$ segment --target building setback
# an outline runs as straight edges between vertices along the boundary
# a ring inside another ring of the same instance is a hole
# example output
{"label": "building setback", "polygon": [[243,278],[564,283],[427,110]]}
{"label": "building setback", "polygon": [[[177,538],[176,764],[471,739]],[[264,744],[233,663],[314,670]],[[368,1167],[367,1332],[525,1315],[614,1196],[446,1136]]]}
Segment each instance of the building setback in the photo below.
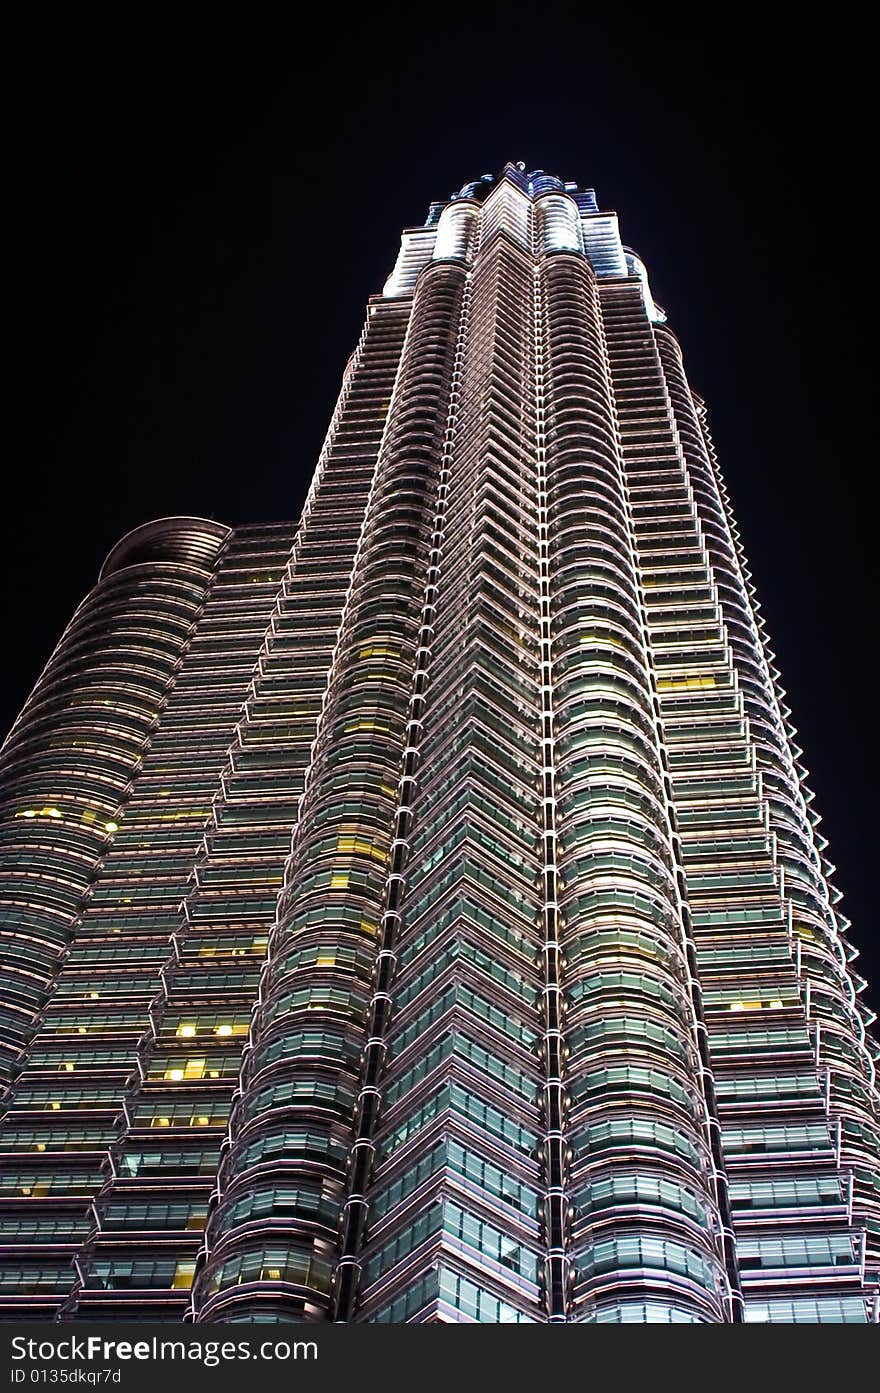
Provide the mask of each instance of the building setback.
{"label": "building setback", "polygon": [[395,270],[368,309],[300,522],[231,528],[193,517],[150,522],[119,542],[64,634],[0,753],[0,1064],[7,1087],[0,1130],[0,1317],[403,1322],[877,1322],[880,1317],[880,1110],[869,1024],[786,705],[699,400],[642,265],[591,191],[512,163],[431,207],[425,226],[404,231]]}

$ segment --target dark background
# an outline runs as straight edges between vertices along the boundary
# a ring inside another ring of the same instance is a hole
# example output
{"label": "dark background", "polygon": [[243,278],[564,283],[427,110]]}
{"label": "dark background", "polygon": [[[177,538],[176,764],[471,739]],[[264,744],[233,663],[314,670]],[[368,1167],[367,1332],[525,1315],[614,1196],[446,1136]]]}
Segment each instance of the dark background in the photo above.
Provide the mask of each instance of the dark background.
{"label": "dark background", "polygon": [[826,28],[800,14],[797,26],[742,10],[621,12],[620,22],[595,18],[585,5],[429,6],[366,6],[353,16],[337,6],[130,7],[87,4],[33,7],[10,64],[15,107],[6,134],[21,171],[6,218],[18,244],[6,267],[23,311],[14,360],[0,593],[9,599],[2,727],[7,729],[109,548],[126,530],[154,516],[189,512],[239,522],[297,515],[369,294],[379,290],[395,259],[401,226],[423,222],[428,203],[511,158],[597,188],[600,206],[619,210],[624,240],[647,261],[654,291],[680,338],[693,385],[709,402],[710,422],[791,703],[864,970],[880,986],[880,961],[871,909],[874,804],[878,783],[874,675],[874,464],[869,433],[873,366],[859,330],[876,314],[869,134],[874,76],[854,12],[839,6]]}

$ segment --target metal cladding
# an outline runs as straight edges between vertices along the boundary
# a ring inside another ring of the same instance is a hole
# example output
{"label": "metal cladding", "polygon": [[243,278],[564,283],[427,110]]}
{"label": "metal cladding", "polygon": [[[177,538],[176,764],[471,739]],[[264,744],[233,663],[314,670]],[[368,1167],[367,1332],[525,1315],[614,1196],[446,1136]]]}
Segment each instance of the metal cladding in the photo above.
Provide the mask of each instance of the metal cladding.
{"label": "metal cladding", "polygon": [[432,205],[424,227],[404,230],[395,270],[369,307],[299,524],[229,528],[194,518],[163,519],[123,538],[72,621],[0,754],[3,844],[1,1057],[8,1085],[0,1131],[0,1315],[222,1321],[491,1322],[877,1322],[880,1317],[880,1138],[877,1057],[794,735],[705,420],[643,266],[589,190],[513,164]]}

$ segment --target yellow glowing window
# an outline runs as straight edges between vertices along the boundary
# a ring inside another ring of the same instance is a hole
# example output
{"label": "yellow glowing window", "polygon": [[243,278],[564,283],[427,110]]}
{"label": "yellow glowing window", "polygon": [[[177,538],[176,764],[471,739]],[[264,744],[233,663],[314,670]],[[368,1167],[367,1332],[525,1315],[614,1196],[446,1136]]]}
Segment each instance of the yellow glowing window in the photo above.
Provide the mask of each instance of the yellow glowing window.
{"label": "yellow glowing window", "polygon": [[195,1270],[195,1261],[179,1262],[176,1267],[171,1285],[172,1289],[183,1289],[188,1290],[191,1288]]}
{"label": "yellow glowing window", "polygon": [[261,1268],[261,1278],[269,1280],[280,1280],[282,1275],[280,1267]]}
{"label": "yellow glowing window", "polygon": [[247,1022],[242,1023],[237,1023],[232,1026],[232,1034],[238,1036],[247,1035],[249,1030],[249,1026]]}
{"label": "yellow glowing window", "polygon": [[88,1033],[88,1028],[85,1026],[78,1026],[78,1033],[84,1035]]}
{"label": "yellow glowing window", "polygon": [[188,1216],[185,1226],[187,1230],[203,1230],[206,1225],[206,1214],[202,1212],[194,1212]]}
{"label": "yellow glowing window", "polygon": [[317,966],[334,966],[336,962],[336,953],[333,951],[324,951],[317,956],[316,963]]}
{"label": "yellow glowing window", "polygon": [[345,728],[346,733],[350,733],[358,731],[377,731],[381,733],[390,733],[390,727],[387,723],[368,720],[360,720],[360,721],[349,723]]}
{"label": "yellow glowing window", "polygon": [[96,990],[89,993],[89,999],[99,999],[100,994]]}
{"label": "yellow glowing window", "polygon": [[768,1005],[770,1009],[783,1009],[784,1005],[783,1001],[778,999],[774,999],[769,1002]]}
{"label": "yellow glowing window", "polygon": [[170,1127],[171,1124],[170,1117],[166,1116],[161,1116],[155,1117],[151,1120],[151,1127],[165,1128]]}
{"label": "yellow glowing window", "polygon": [[359,655],[360,659],[365,659],[373,657],[383,657],[399,659],[401,655],[399,650],[391,647],[373,645],[361,649]]}
{"label": "yellow glowing window", "polygon": [[363,930],[372,936],[376,935],[378,931],[378,926],[376,922],[366,918],[362,918],[360,926],[362,930]]}
{"label": "yellow glowing window", "polygon": [[762,1001],[737,1001],[730,1003],[730,1010],[734,1011],[753,1010],[760,1010],[762,1006]]}
{"label": "yellow glowing window", "polygon": [[581,645],[587,645],[596,641],[608,643],[623,649],[625,645],[615,637],[607,633],[596,634],[594,633],[588,633],[581,636]]}
{"label": "yellow glowing window", "polygon": [[111,833],[115,833],[118,829],[119,824],[115,821],[111,820],[104,824],[106,832]]}
{"label": "yellow glowing window", "polygon": [[397,793],[397,788],[384,783],[380,784],[380,791],[389,797],[396,797]]}
{"label": "yellow glowing window", "polygon": [[197,1032],[197,1027],[195,1023],[185,1023],[178,1026],[176,1033],[177,1037],[194,1037]]}
{"label": "yellow glowing window", "polygon": [[39,1142],[35,1144],[35,1150],[38,1152],[45,1152],[47,1148],[45,1143]]}
{"label": "yellow glowing window", "polygon": [[206,1115],[193,1115],[190,1119],[190,1126],[206,1126],[210,1125],[210,1118]]}
{"label": "yellow glowing window", "polygon": [[72,1072],[75,1070],[75,1066],[73,1062],[67,1061],[63,1066],[65,1071]]}
{"label": "yellow glowing window", "polygon": [[187,1059],[183,1073],[183,1076],[188,1079],[194,1078],[198,1079],[203,1077],[205,1068],[206,1060],[204,1057],[196,1057]]}
{"label": "yellow glowing window", "polygon": [[91,809],[85,809],[82,815],[82,822],[89,824],[95,821],[96,817],[95,811]]}
{"label": "yellow glowing window", "polygon": [[184,1077],[184,1071],[180,1068],[171,1068],[166,1070],[164,1076],[166,1080],[177,1082],[182,1080]]}
{"label": "yellow glowing window", "polygon": [[657,684],[659,690],[679,690],[690,689],[713,688],[717,685],[714,675],[704,675],[691,677],[673,678],[659,678]]}
{"label": "yellow glowing window", "polygon": [[50,1106],[51,1110],[61,1110],[61,1103],[58,1101],[51,1101]]}
{"label": "yellow glowing window", "polygon": [[349,877],[348,873],[336,873],[331,876],[330,883],[330,888],[335,889],[343,889],[348,887],[349,881]]}
{"label": "yellow glowing window", "polygon": [[216,1026],[214,1031],[215,1035],[222,1037],[231,1036],[233,1032],[233,1028],[231,1024],[221,1024]]}

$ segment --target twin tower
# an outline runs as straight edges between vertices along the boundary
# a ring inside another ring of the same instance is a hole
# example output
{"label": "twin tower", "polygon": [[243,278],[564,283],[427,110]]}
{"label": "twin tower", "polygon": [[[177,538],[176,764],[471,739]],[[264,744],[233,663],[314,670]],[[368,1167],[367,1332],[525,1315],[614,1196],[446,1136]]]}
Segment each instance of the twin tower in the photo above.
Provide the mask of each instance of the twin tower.
{"label": "twin tower", "polygon": [[426,225],[406,231],[385,291],[370,301],[300,522],[235,528],[186,517],[147,524],[119,542],[67,629],[1,751],[0,1054],[7,1085],[0,1134],[0,1316],[220,1321],[505,1322],[877,1322],[880,1138],[873,1044],[805,775],[705,422],[642,265],[589,190],[510,164],[431,208]]}

